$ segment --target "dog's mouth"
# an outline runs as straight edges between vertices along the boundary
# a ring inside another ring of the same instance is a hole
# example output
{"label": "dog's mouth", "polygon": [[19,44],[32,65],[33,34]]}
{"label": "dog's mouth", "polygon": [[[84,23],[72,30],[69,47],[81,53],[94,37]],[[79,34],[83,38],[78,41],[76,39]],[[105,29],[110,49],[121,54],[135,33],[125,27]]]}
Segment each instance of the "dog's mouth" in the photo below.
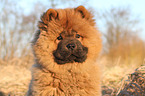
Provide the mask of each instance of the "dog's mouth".
{"label": "dog's mouth", "polygon": [[53,53],[54,57],[54,61],[58,64],[63,64],[76,62],[81,63],[85,61],[87,57],[88,49],[88,48],[83,46],[79,41],[72,41],[68,43],[64,42],[61,42],[59,43],[57,48]]}
{"label": "dog's mouth", "polygon": [[85,47],[85,50],[81,52],[77,52],[80,54],[69,53],[71,52],[66,52],[66,54],[62,55],[58,52],[57,51],[53,51],[55,52],[53,53],[55,58],[55,62],[57,62],[59,64],[71,63],[76,62],[82,63],[83,62],[86,60],[87,56],[88,49]]}

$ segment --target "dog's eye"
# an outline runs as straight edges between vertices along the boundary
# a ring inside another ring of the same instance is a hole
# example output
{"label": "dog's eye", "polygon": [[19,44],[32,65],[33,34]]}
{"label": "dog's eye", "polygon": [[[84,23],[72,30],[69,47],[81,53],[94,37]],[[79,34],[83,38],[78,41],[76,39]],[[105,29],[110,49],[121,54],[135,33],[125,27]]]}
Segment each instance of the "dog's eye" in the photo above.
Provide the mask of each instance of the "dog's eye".
{"label": "dog's eye", "polygon": [[63,38],[61,35],[57,37],[58,40],[62,40]]}
{"label": "dog's eye", "polygon": [[76,34],[76,38],[79,38],[82,37],[78,34]]}

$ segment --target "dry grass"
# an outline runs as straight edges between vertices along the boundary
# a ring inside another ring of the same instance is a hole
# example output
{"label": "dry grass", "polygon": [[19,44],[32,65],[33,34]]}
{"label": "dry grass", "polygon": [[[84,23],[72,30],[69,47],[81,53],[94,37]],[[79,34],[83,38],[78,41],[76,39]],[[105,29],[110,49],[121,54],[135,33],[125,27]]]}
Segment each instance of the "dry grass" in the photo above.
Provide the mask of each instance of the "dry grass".
{"label": "dry grass", "polygon": [[104,86],[108,86],[114,89],[118,90],[122,84],[123,81],[128,79],[128,75],[134,72],[136,68],[140,67],[141,65],[145,65],[145,42],[140,39],[136,37],[135,36],[133,40],[133,38],[127,41],[123,41],[118,44],[114,46],[109,49],[108,53],[103,54],[102,58],[101,56],[101,60],[100,64],[103,65],[104,65],[103,70],[103,78],[102,83]]}
{"label": "dry grass", "polygon": [[31,77],[30,66],[31,66],[33,62],[32,57],[28,56],[27,57],[21,58],[13,58],[12,60],[6,61],[0,60],[0,79],[1,77],[0,82],[0,91],[3,92],[8,95],[9,94],[11,94],[11,96],[24,96],[24,95],[26,92],[28,88],[28,85],[30,81]]}
{"label": "dry grass", "polygon": [[1,86],[0,90],[5,93],[13,95],[21,96],[25,96],[23,95],[25,94],[27,90],[28,82],[29,82],[31,77],[30,75],[30,71],[27,69],[23,67],[11,65],[7,65],[9,66],[1,66],[0,74],[1,72],[0,76],[1,80],[0,78],[0,86]]}
{"label": "dry grass", "polygon": [[[27,57],[24,58],[16,58],[8,62],[4,62],[3,60],[3,64],[1,59],[0,63],[1,61],[0,68],[0,91],[5,92],[3,93],[10,94],[12,96],[24,96],[26,93],[31,77],[30,67],[33,63],[33,58]],[[102,69],[103,69],[103,74],[102,85],[104,86],[108,86],[117,90],[119,89],[121,85],[123,80],[127,80],[127,75],[134,72],[135,69],[140,66],[135,63],[130,64],[129,66],[125,66],[125,64],[120,65],[120,60],[119,62],[117,58],[116,62],[115,60],[114,63],[108,60],[107,57],[101,57],[99,61],[100,64],[103,65],[104,65]],[[111,62],[113,64],[114,66],[111,66]],[[136,62],[135,60],[134,62]]]}
{"label": "dry grass", "polygon": [[116,58],[116,60],[112,61],[108,60],[107,57],[102,57],[101,61],[100,62],[101,65],[103,65],[103,76],[102,83],[103,85],[112,87],[116,89],[118,89],[120,87],[121,83],[121,81],[124,79],[128,79],[124,77],[128,76],[127,75],[133,72],[134,72],[135,69],[141,65],[136,65],[138,64],[134,62],[138,62],[136,61],[133,62],[135,63],[131,63],[128,65],[124,63],[124,64],[119,61],[120,58]]}
{"label": "dry grass", "polygon": [[138,68],[134,71],[136,72],[134,72],[129,75],[128,74],[128,79],[125,81],[124,82],[120,88],[118,92],[118,96],[125,96],[123,95],[127,96],[125,95],[136,96],[145,96],[145,66],[142,66]]}

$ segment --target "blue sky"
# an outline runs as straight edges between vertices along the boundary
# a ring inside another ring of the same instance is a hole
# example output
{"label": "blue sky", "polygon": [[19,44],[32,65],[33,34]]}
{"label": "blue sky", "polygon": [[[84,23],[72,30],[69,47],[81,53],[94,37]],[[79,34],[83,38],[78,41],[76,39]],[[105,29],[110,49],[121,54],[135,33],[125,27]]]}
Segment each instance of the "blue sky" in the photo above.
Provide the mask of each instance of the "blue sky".
{"label": "blue sky", "polygon": [[[85,0],[87,1],[81,0],[76,0],[77,3],[73,4],[71,3],[68,5],[64,4],[66,3],[57,6],[56,8],[62,8],[71,7],[75,7],[79,5],[89,6],[90,8],[90,5],[93,9],[97,10],[98,8],[98,10],[102,9],[100,10],[107,9],[112,7],[123,6],[129,6],[131,9],[134,15],[136,15],[140,17],[141,21],[141,25],[140,25],[143,29],[144,30],[140,33],[141,39],[142,37],[145,41],[145,26],[144,28],[145,24],[145,0]],[[35,10],[31,8],[33,8],[32,4],[36,2],[38,0],[22,0],[19,2],[20,6],[22,6],[24,9],[24,11],[26,14],[30,12],[30,10]],[[42,0],[43,2],[47,2],[48,0]],[[47,4],[49,3],[45,3]],[[59,0],[58,1],[59,3]]]}
{"label": "blue sky", "polygon": [[141,21],[141,25],[140,25],[143,29],[141,33],[140,32],[141,39],[142,37],[145,41],[145,0],[89,0],[88,4],[89,3],[94,9],[107,9],[112,7],[113,6],[117,7],[118,6],[128,6],[130,7],[132,12],[134,13],[132,14],[139,16]]}
{"label": "blue sky", "polygon": [[113,5],[114,7],[121,6],[128,6],[130,7],[132,12],[133,12],[133,14],[140,17],[141,22],[140,24],[142,25],[140,25],[142,29],[142,32],[140,32],[141,39],[142,37],[145,41],[145,26],[144,28],[145,24],[145,0],[88,0],[89,2],[88,1],[89,5],[90,5],[95,9],[107,9],[112,7]]}

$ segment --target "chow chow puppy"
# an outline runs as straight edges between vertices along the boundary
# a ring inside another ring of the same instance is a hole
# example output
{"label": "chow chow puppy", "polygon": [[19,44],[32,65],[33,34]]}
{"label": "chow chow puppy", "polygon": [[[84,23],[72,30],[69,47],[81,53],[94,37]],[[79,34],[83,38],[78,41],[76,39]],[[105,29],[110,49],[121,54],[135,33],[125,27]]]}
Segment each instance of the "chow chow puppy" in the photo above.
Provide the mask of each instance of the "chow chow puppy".
{"label": "chow chow puppy", "polygon": [[96,64],[96,59],[101,49],[101,42],[100,35],[95,26],[95,23],[92,15],[85,7],[81,6],[78,6],[80,7],[69,9],[50,9],[48,10],[42,15],[41,20],[38,25],[39,29],[35,35],[32,46],[35,58],[35,65],[33,65],[32,72],[32,79],[30,85],[29,84],[28,96],[100,96],[101,94],[100,81],[100,69],[98,64]]}

